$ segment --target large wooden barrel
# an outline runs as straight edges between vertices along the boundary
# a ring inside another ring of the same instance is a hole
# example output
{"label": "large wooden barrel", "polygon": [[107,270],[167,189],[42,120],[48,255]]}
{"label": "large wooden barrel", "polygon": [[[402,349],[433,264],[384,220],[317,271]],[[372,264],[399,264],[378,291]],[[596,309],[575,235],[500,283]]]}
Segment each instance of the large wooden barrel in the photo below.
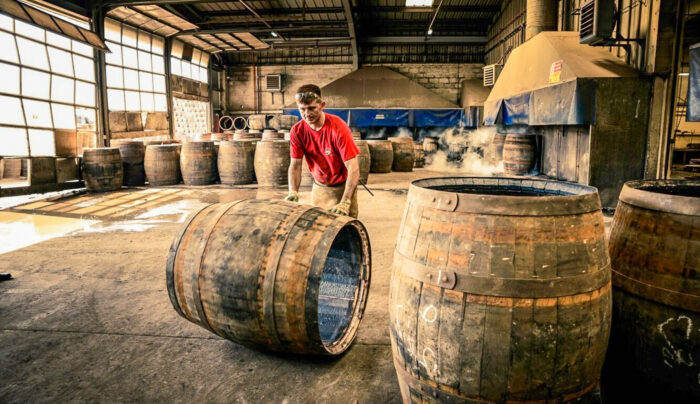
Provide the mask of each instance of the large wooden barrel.
{"label": "large wooden barrel", "polygon": [[189,185],[205,185],[212,184],[216,181],[217,175],[217,166],[216,151],[214,143],[210,141],[208,142],[193,141],[183,144],[180,157],[180,167],[184,184]]}
{"label": "large wooden barrel", "polygon": [[270,121],[270,126],[280,130],[284,129],[288,130],[300,119],[294,115],[288,115],[284,114],[282,115],[278,115],[274,117]]}
{"label": "large wooden barrel", "polygon": [[210,136],[210,140],[212,141],[219,142],[229,140],[229,135],[226,133],[211,133]]}
{"label": "large wooden barrel", "polygon": [[536,139],[534,135],[528,134],[519,134],[509,133],[506,136],[503,148],[503,162],[504,174],[509,175],[527,175],[533,170],[536,160]]}
{"label": "large wooden barrel", "polygon": [[391,172],[393,161],[393,148],[391,142],[387,140],[368,140],[367,142],[370,152],[371,160],[370,173],[386,173]]}
{"label": "large wooden barrel", "polygon": [[144,162],[144,166],[149,185],[155,186],[172,185],[177,184],[181,181],[180,164],[180,152],[182,145],[178,144],[169,144],[165,145],[150,145],[146,147]]}
{"label": "large wooden barrel", "polygon": [[403,220],[398,234],[390,290],[390,334],[395,365],[404,403],[417,402],[481,403],[504,402],[553,403],[571,400],[584,395],[596,386],[600,375],[609,335],[611,308],[610,264],[605,242],[600,200],[596,188],[557,181],[459,177],[417,180],[410,185]]}
{"label": "large wooden barrel", "polygon": [[414,162],[413,139],[409,137],[391,137],[387,140],[391,141],[393,152],[393,157],[392,170],[399,172],[409,172],[413,170]]}
{"label": "large wooden barrel", "polygon": [[146,147],[142,141],[124,141],[119,143],[118,148],[122,159],[123,169],[123,185],[130,186],[141,186],[145,184],[146,176],[144,166],[145,151]]}
{"label": "large wooden barrel", "polygon": [[371,270],[371,254],[368,234],[362,223],[349,217],[332,214],[321,208],[275,200],[246,200],[229,203],[209,205],[191,216],[172,243],[168,257],[166,271],[167,287],[172,305],[180,315],[224,338],[252,347],[299,354],[338,355],[347,349],[355,337],[368,295]]}
{"label": "large wooden barrel", "polygon": [[358,161],[360,173],[360,181],[365,184],[367,184],[368,179],[371,166],[371,157],[369,147],[367,141],[361,140],[354,140],[360,152],[358,156]]}
{"label": "large wooden barrel", "polygon": [[221,142],[218,153],[217,162],[218,160],[218,170],[222,184],[229,185],[251,184],[254,180],[254,165],[255,141],[245,140],[236,140],[232,141]]}
{"label": "large wooden barrel", "polygon": [[284,140],[284,133],[274,130],[266,129],[265,131],[264,129],[262,136],[262,140],[266,141],[267,140]]}
{"label": "large wooden barrel", "polygon": [[302,159],[302,172],[300,185],[305,186],[309,186],[313,185],[314,181],[314,178],[309,169],[307,162],[306,161],[304,156]]}
{"label": "large wooden barrel", "polygon": [[290,162],[290,150],[289,141],[283,140],[277,140],[273,141],[262,141],[257,143],[254,160],[255,175],[260,186],[278,186],[287,185],[288,181],[288,170]]}
{"label": "large wooden barrel", "polygon": [[424,137],[423,140],[423,148],[425,153],[432,153],[437,152],[438,148],[438,143],[437,139],[428,137]]}
{"label": "large wooden barrel", "polygon": [[109,147],[105,148],[83,148],[83,166],[82,164],[83,177],[87,190],[93,192],[113,191],[121,188],[123,183],[123,170],[122,161],[119,149],[115,147]]}
{"label": "large wooden barrel", "polygon": [[247,120],[248,124],[248,128],[256,130],[261,130],[265,129],[267,125],[266,120],[266,115],[262,114],[258,114],[256,115],[250,115]]}
{"label": "large wooden barrel", "polygon": [[[613,272],[613,325],[603,387],[628,402],[700,402],[700,181],[635,181],[626,183],[621,192],[611,229],[609,245]],[[639,393],[638,397],[630,398],[629,393]]]}
{"label": "large wooden barrel", "polygon": [[414,143],[414,167],[417,168],[422,168],[424,164],[425,160],[424,155],[423,144],[421,143]]}
{"label": "large wooden barrel", "polygon": [[494,136],[490,146],[490,153],[492,165],[498,166],[503,160],[503,150],[506,137],[506,133],[496,133]]}

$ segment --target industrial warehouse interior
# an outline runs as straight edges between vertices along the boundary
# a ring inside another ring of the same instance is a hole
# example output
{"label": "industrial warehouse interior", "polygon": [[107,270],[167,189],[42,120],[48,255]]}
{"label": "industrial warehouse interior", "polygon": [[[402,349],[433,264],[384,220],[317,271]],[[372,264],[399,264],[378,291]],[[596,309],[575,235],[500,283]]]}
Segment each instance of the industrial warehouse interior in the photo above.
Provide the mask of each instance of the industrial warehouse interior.
{"label": "industrial warehouse interior", "polygon": [[700,0],[0,0],[0,403],[61,402],[338,403],[700,403]]}

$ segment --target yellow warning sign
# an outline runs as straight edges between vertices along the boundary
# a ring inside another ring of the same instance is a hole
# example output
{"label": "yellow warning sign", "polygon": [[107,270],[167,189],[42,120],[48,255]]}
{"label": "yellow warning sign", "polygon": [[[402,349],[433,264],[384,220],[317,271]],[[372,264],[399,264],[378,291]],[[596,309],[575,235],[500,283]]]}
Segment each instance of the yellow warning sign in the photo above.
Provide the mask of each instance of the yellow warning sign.
{"label": "yellow warning sign", "polygon": [[550,84],[557,83],[561,81],[561,73],[563,60],[558,60],[560,61],[553,62],[551,65],[549,75],[549,82]]}

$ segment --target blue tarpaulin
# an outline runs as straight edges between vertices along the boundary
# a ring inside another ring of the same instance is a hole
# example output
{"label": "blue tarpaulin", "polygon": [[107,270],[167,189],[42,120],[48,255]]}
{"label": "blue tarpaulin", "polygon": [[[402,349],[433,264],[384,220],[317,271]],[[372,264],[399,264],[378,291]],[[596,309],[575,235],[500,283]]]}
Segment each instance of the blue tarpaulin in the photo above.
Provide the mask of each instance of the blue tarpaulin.
{"label": "blue tarpaulin", "polygon": [[408,110],[404,109],[353,109],[350,116],[350,126],[361,127],[379,126],[384,127],[409,127],[409,115]]}
{"label": "blue tarpaulin", "polygon": [[499,124],[508,125],[582,125],[595,123],[595,94],[596,86],[595,81],[578,79],[538,89],[496,100],[486,101],[484,107],[484,124],[489,125]]}
{"label": "blue tarpaulin", "polygon": [[[358,127],[477,127],[477,114],[473,113],[466,114],[464,109],[381,109],[363,108],[341,109],[325,108],[324,111],[338,116],[351,126]],[[285,108],[284,113],[301,117],[297,109]]]}

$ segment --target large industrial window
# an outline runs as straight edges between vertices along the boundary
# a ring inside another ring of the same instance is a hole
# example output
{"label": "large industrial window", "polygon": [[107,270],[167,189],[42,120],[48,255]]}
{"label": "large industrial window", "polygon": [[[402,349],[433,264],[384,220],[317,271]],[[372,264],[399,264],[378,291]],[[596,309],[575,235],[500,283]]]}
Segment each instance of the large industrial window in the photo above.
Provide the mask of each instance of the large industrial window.
{"label": "large industrial window", "polygon": [[158,111],[167,111],[166,88],[164,61],[164,39],[160,37],[110,19],[105,19],[105,39],[111,53],[105,55],[106,61],[106,78],[108,107],[110,111],[139,111],[143,112]]}
{"label": "large industrial window", "polygon": [[[78,144],[93,145],[96,138],[96,97],[94,52],[92,47],[1,14],[0,17],[0,156],[52,156],[56,154],[55,132],[78,132]],[[61,16],[74,24],[89,28],[85,22]]]}
{"label": "large industrial window", "polygon": [[208,53],[184,44],[182,41],[173,40],[171,50],[171,74],[183,77],[204,83],[208,83],[208,65],[210,57]]}

